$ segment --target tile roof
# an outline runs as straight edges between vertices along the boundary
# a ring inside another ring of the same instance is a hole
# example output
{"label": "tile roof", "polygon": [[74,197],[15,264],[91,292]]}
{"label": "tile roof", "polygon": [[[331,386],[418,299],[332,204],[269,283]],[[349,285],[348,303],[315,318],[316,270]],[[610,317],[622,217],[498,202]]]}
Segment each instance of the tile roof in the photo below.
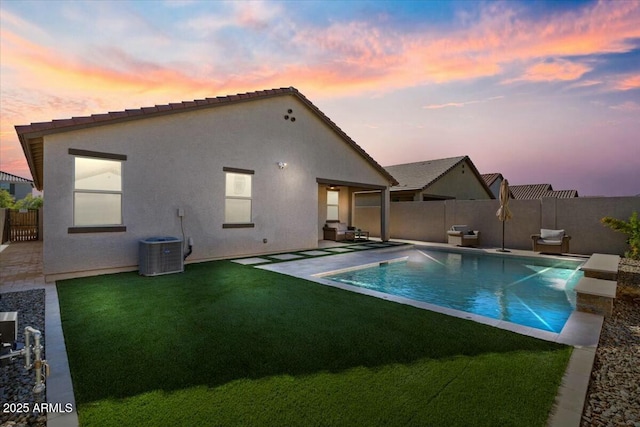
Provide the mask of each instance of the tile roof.
{"label": "tile roof", "polygon": [[579,197],[578,194],[577,190],[552,190],[554,191],[550,191],[543,197],[569,198]]}
{"label": "tile roof", "polygon": [[578,193],[577,190],[553,190],[551,184],[532,184],[528,185],[510,185],[510,189],[514,198],[524,200],[538,199],[547,197],[564,198],[569,198],[578,197]]}
{"label": "tile roof", "polygon": [[424,190],[448,173],[448,172],[461,163],[466,161],[481,184],[483,184],[488,195],[494,197],[491,191],[485,183],[471,160],[468,156],[458,156],[449,158],[430,160],[398,165],[386,166],[385,169],[399,181],[399,185],[391,187],[391,191]]}
{"label": "tile roof", "polygon": [[19,183],[27,183],[33,185],[33,181],[28,179],[17,176],[3,171],[0,171],[0,181],[4,182]]}
{"label": "tile roof", "polygon": [[510,185],[510,189],[515,199],[538,199],[543,197],[547,192],[552,190],[551,184],[534,184],[532,185]]}
{"label": "tile roof", "polygon": [[481,174],[482,179],[483,179],[486,184],[486,185],[490,187],[498,178],[502,178],[502,174],[500,173],[490,173],[488,174]]}
{"label": "tile roof", "polygon": [[216,97],[139,108],[80,117],[21,125],[15,127],[33,176],[36,187],[41,190],[43,186],[42,168],[43,158],[42,137],[50,134],[132,120],[197,110],[280,96],[295,96],[313,112],[319,116],[326,124],[379,171],[392,185],[397,184],[396,179],[391,175],[342,130],[310,101],[294,87],[289,87],[251,92],[233,95]]}
{"label": "tile roof", "polygon": [[391,191],[410,190],[421,190],[428,186],[434,182],[467,158],[467,156],[459,156],[450,158],[430,160],[411,163],[386,166],[385,169],[399,181],[399,185],[392,187]]}

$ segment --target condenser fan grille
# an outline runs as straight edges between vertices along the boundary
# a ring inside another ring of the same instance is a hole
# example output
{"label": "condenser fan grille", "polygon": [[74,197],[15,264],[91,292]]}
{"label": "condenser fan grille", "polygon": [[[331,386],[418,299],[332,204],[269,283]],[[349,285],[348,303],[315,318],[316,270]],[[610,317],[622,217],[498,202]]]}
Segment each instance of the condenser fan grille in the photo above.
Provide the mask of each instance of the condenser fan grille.
{"label": "condenser fan grille", "polygon": [[139,250],[139,271],[140,275],[151,276],[181,272],[184,271],[183,254],[183,243],[181,239],[173,237],[153,237],[140,241]]}

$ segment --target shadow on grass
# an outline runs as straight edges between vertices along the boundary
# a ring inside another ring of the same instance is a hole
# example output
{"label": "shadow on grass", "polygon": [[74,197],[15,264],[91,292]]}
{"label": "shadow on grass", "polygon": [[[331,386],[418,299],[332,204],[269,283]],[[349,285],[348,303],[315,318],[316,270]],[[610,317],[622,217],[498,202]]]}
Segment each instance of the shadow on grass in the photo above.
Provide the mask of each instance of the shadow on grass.
{"label": "shadow on grass", "polygon": [[123,398],[154,390],[172,391],[199,385],[213,387],[240,379],[254,379],[277,375],[301,376],[324,372],[336,373],[355,367],[375,368],[391,364],[407,364],[424,358],[444,359],[462,355],[471,356],[488,353],[557,351],[566,347],[471,322],[385,301],[226,261],[189,265],[184,273],[150,278],[128,273],[69,280],[58,283],[62,322],[77,401],[81,404],[106,398]]}

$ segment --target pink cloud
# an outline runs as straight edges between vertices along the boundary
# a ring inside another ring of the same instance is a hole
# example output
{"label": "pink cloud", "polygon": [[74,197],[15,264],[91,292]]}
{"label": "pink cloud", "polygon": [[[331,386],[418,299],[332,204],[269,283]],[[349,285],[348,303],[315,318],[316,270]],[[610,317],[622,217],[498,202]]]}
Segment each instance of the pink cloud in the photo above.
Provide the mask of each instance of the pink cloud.
{"label": "pink cloud", "polygon": [[628,76],[624,76],[619,80],[615,84],[615,89],[623,91],[640,88],[640,75],[632,75]]}
{"label": "pink cloud", "polygon": [[638,102],[628,101],[621,104],[610,106],[609,108],[620,111],[629,112],[635,112],[640,111],[640,105]]}
{"label": "pink cloud", "polygon": [[[543,62],[545,58],[559,58],[566,55],[583,55],[606,52],[622,52],[631,48],[627,40],[640,36],[640,2],[608,2],[541,21],[520,18],[507,4],[491,4],[485,8],[479,21],[461,30],[450,33],[401,33],[384,30],[369,22],[334,23],[328,27],[298,28],[291,24],[285,28],[292,33],[288,53],[299,53],[300,57],[271,52],[275,45],[255,54],[264,61],[242,62],[242,75],[236,75],[233,61],[244,61],[240,59],[218,60],[227,67],[225,71],[217,67],[215,56],[197,67],[212,70],[205,74],[191,73],[189,65],[183,62],[163,62],[159,60],[139,60],[119,48],[100,48],[101,60],[99,64],[93,64],[60,48],[50,48],[39,45],[9,31],[2,31],[4,62],[22,71],[26,70],[49,87],[77,93],[110,93],[121,91],[130,94],[191,94],[186,98],[230,91],[295,84],[326,96],[367,91],[389,90],[429,83],[438,83],[500,75],[508,64],[525,64],[525,71],[516,80],[548,81],[577,79],[591,68],[586,65],[559,59],[551,63]],[[199,25],[214,25],[205,31],[216,31],[220,25],[232,25],[259,29],[272,24],[279,14],[259,3],[266,13],[261,13],[243,4],[235,6],[227,23],[214,20],[199,20]],[[624,87],[635,87],[639,80],[635,78],[623,83]],[[275,55],[278,61],[265,61]]]}
{"label": "pink cloud", "polygon": [[534,82],[549,81],[564,81],[577,80],[586,73],[592,70],[592,68],[582,64],[565,60],[557,59],[550,62],[546,61],[535,64],[529,67],[522,76],[510,81],[530,81]]}
{"label": "pink cloud", "polygon": [[497,96],[489,98],[480,100],[472,100],[461,102],[452,102],[441,104],[433,104],[427,105],[422,108],[426,109],[440,109],[450,107],[463,107],[469,105],[483,103],[500,99],[505,98],[502,96]]}

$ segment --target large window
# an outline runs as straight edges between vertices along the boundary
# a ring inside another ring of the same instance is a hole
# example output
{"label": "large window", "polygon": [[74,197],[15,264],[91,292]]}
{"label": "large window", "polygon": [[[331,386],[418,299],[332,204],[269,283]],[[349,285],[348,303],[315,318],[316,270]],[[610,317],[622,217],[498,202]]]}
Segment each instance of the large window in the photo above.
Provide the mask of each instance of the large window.
{"label": "large window", "polygon": [[[126,156],[111,155],[119,159],[78,156],[74,157],[74,168],[73,223],[75,227],[116,226],[122,225],[122,161]],[[74,153],[70,149],[70,154]]]}
{"label": "large window", "polygon": [[333,190],[327,190],[327,221],[335,221],[339,220],[339,191]]}
{"label": "large window", "polygon": [[230,226],[236,225],[243,226],[252,226],[252,181],[253,171],[228,168],[224,168],[225,174],[225,225]]}

